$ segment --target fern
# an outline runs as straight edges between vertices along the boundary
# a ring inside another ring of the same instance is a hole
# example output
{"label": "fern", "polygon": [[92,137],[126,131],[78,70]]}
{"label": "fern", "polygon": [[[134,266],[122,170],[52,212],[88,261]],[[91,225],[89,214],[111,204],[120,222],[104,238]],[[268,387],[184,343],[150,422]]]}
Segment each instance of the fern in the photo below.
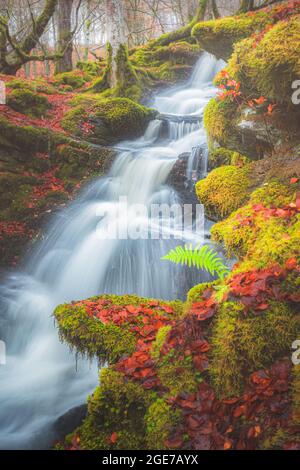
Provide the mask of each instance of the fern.
{"label": "fern", "polygon": [[193,249],[192,245],[185,245],[184,247],[180,246],[170,251],[167,255],[162,258],[162,260],[168,260],[176,264],[186,265],[190,267],[196,267],[199,269],[209,272],[213,277],[216,273],[221,280],[228,275],[230,271],[229,267],[224,264],[222,260],[214,250],[209,248],[207,245],[203,246],[198,246]]}

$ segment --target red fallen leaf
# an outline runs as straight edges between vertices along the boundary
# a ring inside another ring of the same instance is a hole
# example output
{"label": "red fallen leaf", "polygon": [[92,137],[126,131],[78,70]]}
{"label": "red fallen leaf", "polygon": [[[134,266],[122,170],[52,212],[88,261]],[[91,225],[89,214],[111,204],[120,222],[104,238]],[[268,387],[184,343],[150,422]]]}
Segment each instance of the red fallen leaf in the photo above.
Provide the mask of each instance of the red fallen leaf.
{"label": "red fallen leaf", "polygon": [[274,104],[269,104],[267,109],[267,113],[270,115],[272,114],[275,106]]}
{"label": "red fallen leaf", "polygon": [[255,372],[251,375],[251,379],[252,383],[262,386],[267,386],[270,384],[271,380],[270,378],[264,370],[260,370],[260,371]]}
{"label": "red fallen leaf", "polygon": [[291,258],[287,260],[285,266],[287,270],[294,270],[297,266],[297,262],[296,258]]}
{"label": "red fallen leaf", "polygon": [[169,306],[165,305],[161,307],[163,311],[169,314],[170,314],[174,313],[173,308]]}
{"label": "red fallen leaf", "polygon": [[202,435],[209,435],[213,433],[214,429],[213,423],[211,421],[207,421],[205,424],[201,425],[199,432]]}
{"label": "red fallen leaf", "polygon": [[257,438],[261,433],[261,427],[258,425],[254,426],[252,426],[248,431],[247,436],[249,439],[252,438]]}
{"label": "red fallen leaf", "polygon": [[194,417],[190,415],[187,419],[186,421],[189,428],[189,429],[194,430],[198,429],[200,426],[200,424],[198,420]]}
{"label": "red fallen leaf", "polygon": [[184,442],[183,443],[183,439],[180,437],[173,437],[175,438],[170,438],[165,441],[165,444],[167,448],[172,449],[178,449],[182,447]]}
{"label": "red fallen leaf", "polygon": [[233,444],[233,441],[228,439],[224,442],[224,450],[228,450],[232,448]]}
{"label": "red fallen leaf", "polygon": [[191,345],[191,349],[194,351],[203,353],[208,351],[210,348],[210,347],[209,343],[205,340],[195,340]]}
{"label": "red fallen leaf", "polygon": [[210,450],[212,446],[211,436],[202,435],[198,435],[194,441],[193,449],[198,450]]}
{"label": "red fallen leaf", "polygon": [[294,184],[298,182],[299,180],[299,178],[294,177],[290,179],[290,184]]}
{"label": "red fallen leaf", "polygon": [[289,300],[293,301],[291,302],[299,303],[300,301],[300,294],[292,294],[288,296]]}
{"label": "red fallen leaf", "polygon": [[259,105],[260,105],[266,102],[266,98],[262,96],[260,98],[256,99],[254,99],[255,103]]}
{"label": "red fallen leaf", "polygon": [[242,405],[238,407],[234,410],[233,414],[234,418],[237,418],[243,415],[244,413],[245,415],[246,410],[246,406],[244,405]]}
{"label": "red fallen leaf", "polygon": [[117,442],[118,438],[118,434],[115,432],[114,431],[110,437],[110,441],[113,445],[114,444]]}
{"label": "red fallen leaf", "polygon": [[186,399],[188,400],[182,400],[181,403],[181,407],[185,409],[195,409],[197,407],[197,403],[196,405],[195,401],[190,400]]}
{"label": "red fallen leaf", "polygon": [[222,403],[230,405],[237,403],[239,400],[240,399],[236,397],[232,397],[234,398],[224,399],[223,398]]}
{"label": "red fallen leaf", "polygon": [[204,355],[204,357],[199,356],[195,356],[193,359],[193,362],[194,366],[198,371],[203,372],[208,369],[209,364],[207,359]]}
{"label": "red fallen leaf", "polygon": [[132,305],[128,305],[130,306],[126,306],[126,310],[130,313],[132,314],[136,314],[140,312],[140,309]]}
{"label": "red fallen leaf", "polygon": [[269,304],[267,303],[262,303],[255,307],[255,310],[262,311],[264,311],[268,309],[269,308]]}
{"label": "red fallen leaf", "polygon": [[74,436],[71,441],[72,446],[71,449],[72,450],[80,450],[80,437],[78,436]]}

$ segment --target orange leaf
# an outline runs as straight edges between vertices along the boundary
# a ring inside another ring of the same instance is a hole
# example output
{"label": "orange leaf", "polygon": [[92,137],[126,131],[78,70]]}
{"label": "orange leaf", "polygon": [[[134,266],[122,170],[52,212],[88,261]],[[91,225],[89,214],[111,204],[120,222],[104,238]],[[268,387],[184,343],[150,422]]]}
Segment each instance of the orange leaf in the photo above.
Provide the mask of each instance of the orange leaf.
{"label": "orange leaf", "polygon": [[110,442],[113,444],[115,444],[117,442],[118,438],[118,436],[116,432],[113,432],[110,438]]}

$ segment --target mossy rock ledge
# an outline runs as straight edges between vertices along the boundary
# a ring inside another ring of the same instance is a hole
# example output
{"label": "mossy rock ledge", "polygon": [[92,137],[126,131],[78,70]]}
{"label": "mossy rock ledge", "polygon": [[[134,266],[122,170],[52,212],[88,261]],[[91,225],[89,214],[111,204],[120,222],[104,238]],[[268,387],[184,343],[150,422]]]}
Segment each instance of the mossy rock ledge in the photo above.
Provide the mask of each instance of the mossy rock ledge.
{"label": "mossy rock ledge", "polygon": [[88,109],[84,106],[80,105],[67,112],[62,121],[62,127],[73,135],[94,143],[102,145],[112,144],[125,139],[136,138],[142,135],[150,121],[156,117],[156,111],[138,104],[127,98],[112,98],[108,99],[101,99],[98,103],[94,104]]}

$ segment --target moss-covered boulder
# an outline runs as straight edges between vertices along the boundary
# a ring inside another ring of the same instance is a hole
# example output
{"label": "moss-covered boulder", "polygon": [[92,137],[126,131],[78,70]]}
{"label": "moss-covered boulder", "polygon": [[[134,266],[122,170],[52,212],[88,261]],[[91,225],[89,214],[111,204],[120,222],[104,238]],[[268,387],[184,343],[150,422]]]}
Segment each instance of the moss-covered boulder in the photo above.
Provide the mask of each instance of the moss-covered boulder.
{"label": "moss-covered boulder", "polygon": [[249,169],[247,166],[242,168],[230,165],[228,166],[223,166],[212,171],[205,179],[198,182],[196,186],[196,193],[200,202],[204,205],[208,216],[214,219],[224,218],[243,204],[249,196],[249,189],[251,184],[249,176]]}
{"label": "moss-covered boulder", "polygon": [[56,75],[53,81],[53,83],[57,85],[68,86],[72,90],[78,89],[83,87],[86,83],[91,82],[93,78],[93,75],[92,75],[85,70],[84,69],[82,70],[76,70],[59,74]]}
{"label": "moss-covered boulder", "polygon": [[300,221],[298,212],[291,209],[296,203],[296,193],[294,188],[276,181],[271,181],[252,193],[249,203],[231,214],[227,219],[216,224],[212,229],[212,236],[215,241],[224,244],[229,256],[235,255],[242,260],[247,254],[247,259],[240,264],[240,269],[246,269],[258,267],[263,268],[272,262],[283,263],[291,257],[300,256],[300,251],[298,247]]}
{"label": "moss-covered boulder", "polygon": [[227,61],[230,57],[234,49],[234,45],[240,41],[253,35],[259,36],[259,33],[266,30],[279,21],[288,19],[300,13],[300,9],[298,5],[290,6],[287,1],[285,4],[266,8],[252,13],[252,11],[232,17],[227,17],[198,23],[193,27],[192,34],[195,37],[202,48],[218,57]]}
{"label": "moss-covered boulder", "polygon": [[100,378],[101,384],[89,399],[88,406],[88,415],[82,426],[66,439],[66,445],[72,448],[77,448],[89,450],[108,450],[113,448],[117,450],[132,450],[146,447],[146,425],[144,417],[148,407],[152,400],[151,394],[146,391],[138,384],[131,381],[125,382],[122,374],[110,369],[104,369],[101,373]]}
{"label": "moss-covered boulder", "polygon": [[[284,4],[274,9],[280,8],[280,14],[274,15],[273,9],[270,15],[270,24],[259,33],[250,35],[246,34],[245,39],[236,43],[227,68],[216,77],[215,82],[220,89],[218,96],[210,102],[205,111],[204,121],[210,140],[229,150],[236,151],[253,159],[257,159],[278,150],[284,141],[293,146],[299,142],[299,106],[295,106],[292,101],[292,85],[295,79],[300,73],[299,55],[300,51],[299,28],[299,11]],[[216,21],[216,25],[229,22],[235,18],[227,18]],[[249,14],[244,16],[249,21]],[[256,18],[256,13],[250,17]],[[237,26],[240,20],[238,16]]]}
{"label": "moss-covered boulder", "polygon": [[53,94],[57,92],[56,88],[53,85],[43,78],[40,77],[33,80],[29,80],[18,78],[14,78],[7,82],[8,87],[14,90],[20,89],[21,90],[29,90],[35,93],[42,93],[48,95]]}
{"label": "moss-covered boulder", "polygon": [[244,305],[234,302],[226,302],[222,304],[214,323],[211,340],[212,347],[211,354],[210,374],[213,386],[218,396],[227,398],[239,396],[244,386],[245,371],[249,373],[269,367],[274,362],[274,358],[287,355],[294,340],[300,333],[300,319],[296,312],[286,304],[274,301],[264,313],[258,316],[254,315],[244,316]]}
{"label": "moss-covered boulder", "polygon": [[149,316],[149,320],[153,317],[154,321],[167,324],[180,315],[182,307],[180,302],[166,302],[141,298],[137,296],[121,296],[106,295],[95,297],[85,301],[59,306],[55,311],[54,315],[58,323],[61,338],[68,343],[78,351],[91,357],[95,357],[102,361],[108,361],[114,363],[123,356],[128,356],[134,351],[139,335],[138,326],[142,327],[145,317]]}
{"label": "moss-covered boulder", "polygon": [[62,127],[74,135],[82,137],[90,141],[101,144],[110,144],[128,138],[134,138],[143,134],[148,124],[155,116],[156,112],[140,105],[127,98],[113,98],[109,99],[101,100],[87,110],[83,106],[79,106],[67,112],[62,121]]}
{"label": "moss-covered boulder", "polygon": [[267,98],[272,102],[284,107],[293,108],[293,104],[291,99],[292,89],[292,84],[296,78],[300,76],[300,25],[299,27],[300,15],[287,21],[281,21],[264,33],[259,41],[254,37],[249,38],[237,44],[233,54],[229,61],[227,70],[231,77],[241,83],[241,88],[244,95],[250,97],[255,95]]}
{"label": "moss-covered boulder", "polygon": [[28,89],[21,89],[16,88],[8,94],[6,104],[14,110],[32,117],[41,118],[39,117],[45,116],[50,107],[50,103],[46,97],[33,92]]}

